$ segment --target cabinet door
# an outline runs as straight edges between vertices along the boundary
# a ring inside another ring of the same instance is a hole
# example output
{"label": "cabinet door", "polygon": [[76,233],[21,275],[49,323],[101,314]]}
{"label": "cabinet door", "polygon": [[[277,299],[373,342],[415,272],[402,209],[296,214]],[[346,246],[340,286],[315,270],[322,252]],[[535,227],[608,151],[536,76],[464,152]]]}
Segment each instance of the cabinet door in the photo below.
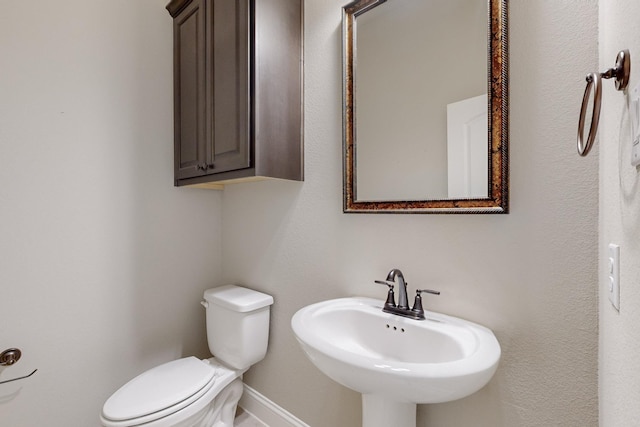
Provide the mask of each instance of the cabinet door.
{"label": "cabinet door", "polygon": [[206,23],[205,0],[194,0],[173,20],[174,30],[174,99],[175,179],[191,178],[205,174],[207,169],[206,118],[205,114],[206,98],[205,84],[206,76],[205,68],[206,36],[205,27]]}
{"label": "cabinet door", "polygon": [[218,173],[251,167],[250,121],[250,59],[250,19],[251,9],[249,0],[230,1],[226,0],[213,0],[212,15],[210,19],[213,25],[209,33],[209,41],[213,54],[208,56],[208,67],[211,79],[213,98],[208,106],[212,120],[208,130],[211,140],[211,151],[208,163],[213,166],[208,173]]}

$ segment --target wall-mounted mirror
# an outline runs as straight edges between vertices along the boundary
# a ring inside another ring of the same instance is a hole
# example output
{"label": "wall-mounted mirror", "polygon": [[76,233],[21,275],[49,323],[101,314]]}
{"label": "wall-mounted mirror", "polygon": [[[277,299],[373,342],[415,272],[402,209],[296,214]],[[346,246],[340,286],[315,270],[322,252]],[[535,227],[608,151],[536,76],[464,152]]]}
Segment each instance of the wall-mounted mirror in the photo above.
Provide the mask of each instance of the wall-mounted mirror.
{"label": "wall-mounted mirror", "polygon": [[355,0],[343,8],[344,130],[344,213],[508,213],[508,103],[507,0]]}

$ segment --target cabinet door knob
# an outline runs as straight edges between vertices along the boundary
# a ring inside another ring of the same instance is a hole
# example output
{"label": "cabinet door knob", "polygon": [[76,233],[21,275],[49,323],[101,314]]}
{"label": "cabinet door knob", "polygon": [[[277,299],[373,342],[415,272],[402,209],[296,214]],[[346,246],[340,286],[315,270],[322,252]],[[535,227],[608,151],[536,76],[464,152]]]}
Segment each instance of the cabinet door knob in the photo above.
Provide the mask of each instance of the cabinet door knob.
{"label": "cabinet door knob", "polygon": [[199,164],[195,167],[199,170],[206,171],[208,167],[209,166],[205,163],[200,163],[202,164]]}

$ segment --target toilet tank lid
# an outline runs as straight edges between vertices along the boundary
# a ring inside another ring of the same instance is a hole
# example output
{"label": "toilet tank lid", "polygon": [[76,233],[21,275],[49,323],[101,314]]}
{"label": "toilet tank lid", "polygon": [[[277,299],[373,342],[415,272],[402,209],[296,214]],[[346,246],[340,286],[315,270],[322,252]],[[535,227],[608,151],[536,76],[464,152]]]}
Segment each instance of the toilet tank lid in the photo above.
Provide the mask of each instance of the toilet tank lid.
{"label": "toilet tank lid", "polygon": [[246,288],[234,285],[228,285],[220,287],[209,289],[204,292],[204,298],[207,302],[215,304],[237,312],[248,312],[260,309],[272,305],[274,301],[272,296],[267,294]]}

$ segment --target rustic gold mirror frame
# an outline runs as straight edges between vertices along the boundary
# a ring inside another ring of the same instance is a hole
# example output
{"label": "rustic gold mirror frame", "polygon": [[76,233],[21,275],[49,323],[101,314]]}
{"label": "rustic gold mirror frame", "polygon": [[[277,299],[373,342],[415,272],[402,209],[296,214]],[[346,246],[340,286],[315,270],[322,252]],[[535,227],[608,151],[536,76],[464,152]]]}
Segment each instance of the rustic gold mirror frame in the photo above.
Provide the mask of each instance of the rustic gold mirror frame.
{"label": "rustic gold mirror frame", "polygon": [[387,0],[356,0],[343,7],[343,126],[344,130],[343,145],[344,195],[343,212],[348,213],[410,213],[451,214],[508,213],[508,74],[508,63],[507,0],[488,0],[488,52],[487,59],[488,81],[488,197],[472,199],[412,200],[375,201],[357,201],[356,158],[355,154],[357,145],[354,115],[355,111],[355,64],[356,18],[361,14],[385,2]]}

